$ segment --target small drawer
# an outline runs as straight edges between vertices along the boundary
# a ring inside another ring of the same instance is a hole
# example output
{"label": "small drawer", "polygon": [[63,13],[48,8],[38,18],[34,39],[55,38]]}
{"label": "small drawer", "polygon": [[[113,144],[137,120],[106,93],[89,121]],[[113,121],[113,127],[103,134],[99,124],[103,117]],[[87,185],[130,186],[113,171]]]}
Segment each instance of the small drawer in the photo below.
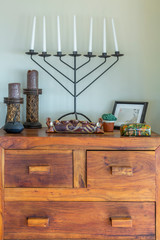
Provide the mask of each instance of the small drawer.
{"label": "small drawer", "polygon": [[4,218],[5,226],[4,224],[5,239],[19,239],[62,238],[100,238],[113,239],[117,240],[118,236],[121,236],[121,239],[132,239],[149,239],[155,239],[155,203],[151,202],[33,202],[6,202],[5,205]]}
{"label": "small drawer", "polygon": [[154,151],[87,151],[87,187],[94,189],[104,189],[108,195],[109,196],[117,196],[117,200],[133,200],[148,200],[155,201],[155,155]]}
{"label": "small drawer", "polygon": [[72,187],[72,181],[73,183],[72,174],[72,151],[63,151],[41,150],[5,150],[5,187],[64,187]]}

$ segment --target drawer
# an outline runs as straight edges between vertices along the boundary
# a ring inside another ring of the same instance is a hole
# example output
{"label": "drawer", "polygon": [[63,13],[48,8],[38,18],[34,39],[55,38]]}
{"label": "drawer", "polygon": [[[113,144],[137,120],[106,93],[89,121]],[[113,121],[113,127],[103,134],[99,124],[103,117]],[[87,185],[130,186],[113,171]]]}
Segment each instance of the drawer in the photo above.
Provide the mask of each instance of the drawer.
{"label": "drawer", "polygon": [[5,187],[59,187],[72,187],[73,183],[72,164],[72,151],[64,151],[42,150],[5,150]]}
{"label": "drawer", "polygon": [[111,238],[116,240],[119,235],[125,239],[129,236],[127,239],[148,239],[149,235],[151,240],[155,238],[155,203],[151,202],[33,202],[5,202],[4,219],[4,225],[5,239],[19,239],[52,238],[105,238],[109,239]]}
{"label": "drawer", "polygon": [[141,199],[155,201],[155,151],[87,151],[87,187],[93,189],[102,189],[106,190],[106,194],[116,196],[116,192],[117,194],[118,200],[143,200]]}

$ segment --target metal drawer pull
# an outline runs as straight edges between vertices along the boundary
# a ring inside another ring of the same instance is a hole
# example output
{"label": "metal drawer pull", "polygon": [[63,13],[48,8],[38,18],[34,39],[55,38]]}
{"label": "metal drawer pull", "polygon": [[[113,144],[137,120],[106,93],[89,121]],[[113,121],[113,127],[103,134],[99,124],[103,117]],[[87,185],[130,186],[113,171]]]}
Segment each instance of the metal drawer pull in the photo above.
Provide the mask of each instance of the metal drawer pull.
{"label": "metal drawer pull", "polygon": [[29,174],[48,174],[52,171],[51,170],[50,166],[29,166]]}
{"label": "metal drawer pull", "polygon": [[27,225],[30,227],[45,227],[49,226],[49,218],[28,218],[27,221]]}
{"label": "metal drawer pull", "polygon": [[111,223],[112,227],[118,227],[125,228],[132,227],[132,221],[131,217],[111,217]]}
{"label": "metal drawer pull", "polygon": [[125,167],[121,166],[111,166],[112,171],[112,175],[118,176],[122,175],[127,176],[133,176],[133,171],[132,167],[123,166]]}

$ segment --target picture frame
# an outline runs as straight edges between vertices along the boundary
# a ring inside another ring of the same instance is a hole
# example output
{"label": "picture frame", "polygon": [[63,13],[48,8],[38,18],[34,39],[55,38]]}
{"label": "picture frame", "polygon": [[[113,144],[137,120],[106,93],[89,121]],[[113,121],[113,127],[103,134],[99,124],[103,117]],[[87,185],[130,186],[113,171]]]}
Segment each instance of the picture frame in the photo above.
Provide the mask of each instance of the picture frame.
{"label": "picture frame", "polygon": [[115,123],[115,129],[119,129],[121,125],[121,124],[130,123],[144,123],[146,113],[148,105],[148,102],[144,102],[126,101],[115,101],[112,113],[117,119],[117,120]]}

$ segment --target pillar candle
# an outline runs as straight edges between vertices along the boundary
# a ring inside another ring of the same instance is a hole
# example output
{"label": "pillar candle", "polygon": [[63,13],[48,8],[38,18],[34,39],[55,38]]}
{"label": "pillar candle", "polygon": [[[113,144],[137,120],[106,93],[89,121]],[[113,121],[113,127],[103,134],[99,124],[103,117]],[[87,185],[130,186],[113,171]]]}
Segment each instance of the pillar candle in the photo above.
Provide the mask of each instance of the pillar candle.
{"label": "pillar candle", "polygon": [[115,51],[118,52],[118,46],[116,34],[114,22],[113,17],[112,19],[112,24],[113,34],[115,47]]}
{"label": "pillar candle", "polygon": [[106,20],[104,17],[103,26],[103,53],[106,53]]}
{"label": "pillar candle", "polygon": [[74,34],[74,47],[73,51],[77,51],[77,42],[76,29],[76,17],[74,14],[74,26],[73,24],[74,32],[73,30]]}
{"label": "pillar candle", "polygon": [[46,52],[46,25],[45,16],[43,16],[43,52]]}
{"label": "pillar candle", "polygon": [[61,44],[60,31],[60,23],[59,16],[57,16],[57,38],[58,48],[58,52],[61,52]]}
{"label": "pillar candle", "polygon": [[10,83],[9,85],[8,83],[8,88],[9,98],[20,98],[20,83]]}
{"label": "pillar candle", "polygon": [[30,69],[27,73],[27,89],[38,89],[38,71],[34,70],[31,71]]}
{"label": "pillar candle", "polygon": [[35,36],[36,20],[36,18],[34,15],[33,22],[32,35],[31,41],[31,45],[30,50],[34,50]]}
{"label": "pillar candle", "polygon": [[90,30],[89,43],[89,48],[88,52],[92,52],[92,41],[93,27],[93,19],[91,16],[90,23]]}

